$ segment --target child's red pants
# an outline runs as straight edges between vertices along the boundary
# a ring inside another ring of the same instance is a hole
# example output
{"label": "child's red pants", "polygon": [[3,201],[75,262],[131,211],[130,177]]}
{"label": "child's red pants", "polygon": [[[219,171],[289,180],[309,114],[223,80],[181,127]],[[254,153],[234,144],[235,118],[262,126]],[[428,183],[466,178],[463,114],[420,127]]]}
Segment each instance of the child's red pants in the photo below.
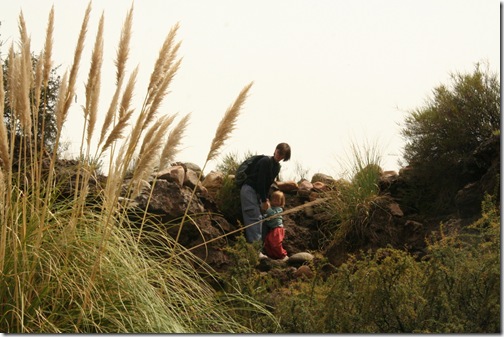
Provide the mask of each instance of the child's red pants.
{"label": "child's red pants", "polygon": [[285,235],[285,229],[282,227],[277,227],[270,230],[266,236],[264,240],[264,249],[267,256],[274,259],[281,259],[287,256],[287,251],[283,248],[282,243],[284,239]]}

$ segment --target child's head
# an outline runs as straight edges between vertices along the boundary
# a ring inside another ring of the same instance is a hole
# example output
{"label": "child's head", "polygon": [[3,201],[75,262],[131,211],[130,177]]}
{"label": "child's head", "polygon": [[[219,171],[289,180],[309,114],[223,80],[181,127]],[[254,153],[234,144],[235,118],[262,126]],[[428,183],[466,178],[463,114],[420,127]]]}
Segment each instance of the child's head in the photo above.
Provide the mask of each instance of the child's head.
{"label": "child's head", "polygon": [[285,197],[283,192],[278,190],[272,192],[270,202],[272,206],[279,207],[284,207],[285,203]]}

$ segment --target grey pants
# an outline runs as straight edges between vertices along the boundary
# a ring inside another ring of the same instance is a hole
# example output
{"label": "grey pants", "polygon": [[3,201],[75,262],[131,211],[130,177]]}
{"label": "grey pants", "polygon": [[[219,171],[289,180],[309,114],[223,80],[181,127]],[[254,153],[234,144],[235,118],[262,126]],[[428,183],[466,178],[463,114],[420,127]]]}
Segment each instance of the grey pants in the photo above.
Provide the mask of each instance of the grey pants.
{"label": "grey pants", "polygon": [[[262,215],[260,209],[260,202],[258,196],[256,192],[250,185],[245,184],[241,186],[240,194],[240,198],[243,218],[244,222],[244,226],[254,223],[262,219]],[[259,223],[252,226],[245,228],[245,235],[247,242],[251,243],[255,241],[262,240],[262,223]]]}

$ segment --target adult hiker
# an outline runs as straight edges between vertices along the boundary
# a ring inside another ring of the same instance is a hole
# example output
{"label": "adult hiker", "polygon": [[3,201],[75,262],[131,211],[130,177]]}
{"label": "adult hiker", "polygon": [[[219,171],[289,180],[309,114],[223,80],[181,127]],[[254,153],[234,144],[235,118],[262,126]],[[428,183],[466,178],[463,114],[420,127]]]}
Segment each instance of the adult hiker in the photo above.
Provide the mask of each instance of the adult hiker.
{"label": "adult hiker", "polygon": [[250,168],[246,178],[240,190],[240,198],[243,218],[245,229],[245,235],[247,242],[252,243],[256,241],[262,240],[262,222],[251,226],[247,226],[262,220],[262,215],[270,206],[268,198],[270,187],[277,178],[281,168],[280,161],[289,161],[291,154],[291,147],[286,143],[279,143],[276,147],[273,156],[263,156]]}

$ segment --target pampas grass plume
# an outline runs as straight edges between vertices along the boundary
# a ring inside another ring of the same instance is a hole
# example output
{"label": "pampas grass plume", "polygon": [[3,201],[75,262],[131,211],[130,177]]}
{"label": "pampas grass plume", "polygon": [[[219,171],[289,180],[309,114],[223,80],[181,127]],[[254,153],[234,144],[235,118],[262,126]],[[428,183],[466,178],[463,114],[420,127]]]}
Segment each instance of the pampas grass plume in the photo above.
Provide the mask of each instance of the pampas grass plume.
{"label": "pampas grass plume", "polygon": [[244,87],[235,101],[234,104],[229,107],[219,124],[214,137],[206,160],[207,162],[216,158],[219,154],[219,150],[227,139],[230,137],[231,132],[235,129],[235,125],[240,112],[242,106],[246,100],[247,94],[253,83],[253,82]]}
{"label": "pampas grass plume", "polygon": [[172,161],[178,152],[178,148],[180,144],[183,137],[183,134],[189,122],[190,116],[191,114],[189,113],[182,118],[176,126],[172,130],[169,135],[166,143],[161,154],[160,159],[159,170],[164,169],[168,163]]}

